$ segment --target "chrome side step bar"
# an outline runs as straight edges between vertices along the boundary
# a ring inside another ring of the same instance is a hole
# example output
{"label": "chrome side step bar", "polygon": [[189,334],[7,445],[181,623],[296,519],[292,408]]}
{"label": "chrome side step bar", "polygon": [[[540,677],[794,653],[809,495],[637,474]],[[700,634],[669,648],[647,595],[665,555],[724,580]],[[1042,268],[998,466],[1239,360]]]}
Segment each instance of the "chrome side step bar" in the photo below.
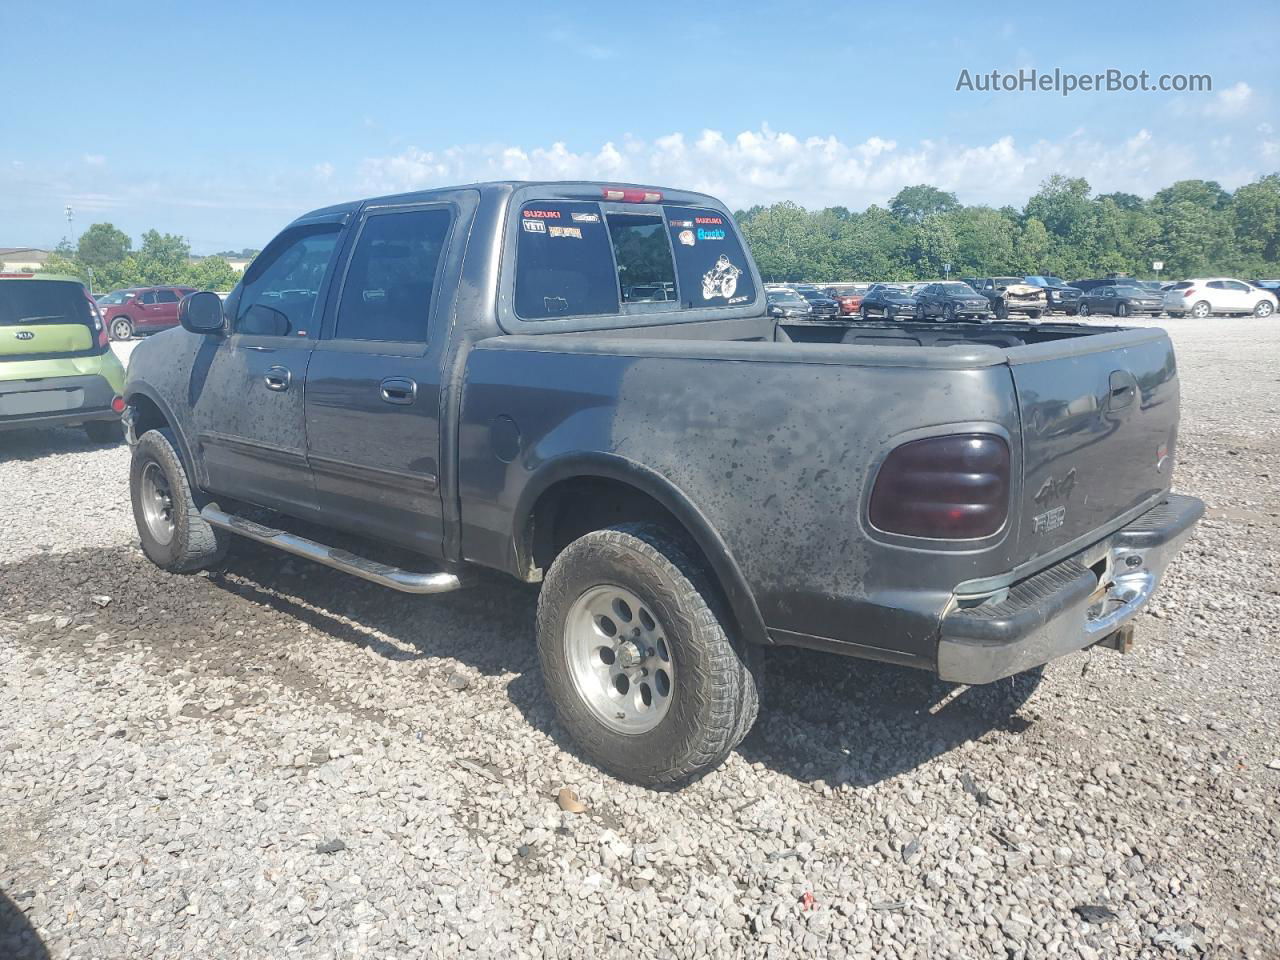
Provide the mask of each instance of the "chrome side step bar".
{"label": "chrome side step bar", "polygon": [[210,525],[348,573],[377,584],[403,592],[424,595],[451,592],[465,585],[457,574],[448,572],[418,573],[384,564],[234,515],[226,513],[209,505],[200,510],[200,514]]}

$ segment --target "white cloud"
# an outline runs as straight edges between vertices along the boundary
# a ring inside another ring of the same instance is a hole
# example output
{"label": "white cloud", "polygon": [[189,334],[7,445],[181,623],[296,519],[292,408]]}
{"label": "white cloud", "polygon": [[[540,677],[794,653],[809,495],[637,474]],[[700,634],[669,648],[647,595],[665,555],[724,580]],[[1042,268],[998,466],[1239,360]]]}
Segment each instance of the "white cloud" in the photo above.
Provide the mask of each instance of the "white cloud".
{"label": "white cloud", "polygon": [[1247,83],[1240,81],[1230,87],[1218,92],[1210,103],[1204,107],[1205,114],[1213,117],[1228,118],[1240,116],[1247,110],[1251,109],[1254,91]]}
{"label": "white cloud", "polygon": [[103,166],[106,162],[106,156],[99,154],[85,154],[82,159],[85,164],[92,166]]}
{"label": "white cloud", "polygon": [[327,161],[315,164],[313,168],[313,173],[317,180],[324,182],[330,181],[335,173],[335,168],[333,164]]}
{"label": "white cloud", "polygon": [[1080,129],[1061,139],[1020,142],[1010,135],[975,145],[928,139],[911,146],[877,136],[850,143],[833,136],[799,136],[764,126],[732,135],[708,129],[691,138],[677,131],[648,141],[629,137],[574,151],[563,141],[544,146],[489,144],[426,150],[414,147],[389,156],[367,158],[360,166],[354,189],[359,193],[391,192],[488,179],[587,179],[685,187],[717,195],[733,207],[791,199],[808,206],[843,205],[855,208],[886,201],[905,185],[925,182],[958,193],[963,203],[1022,204],[1047,176],[1058,172],[1085,177],[1100,192],[1119,190],[1143,194],[1181,178],[1207,176],[1226,182],[1242,182],[1256,175],[1244,151],[1231,149],[1229,140],[1192,145],[1162,140],[1143,128],[1122,139],[1096,140]]}

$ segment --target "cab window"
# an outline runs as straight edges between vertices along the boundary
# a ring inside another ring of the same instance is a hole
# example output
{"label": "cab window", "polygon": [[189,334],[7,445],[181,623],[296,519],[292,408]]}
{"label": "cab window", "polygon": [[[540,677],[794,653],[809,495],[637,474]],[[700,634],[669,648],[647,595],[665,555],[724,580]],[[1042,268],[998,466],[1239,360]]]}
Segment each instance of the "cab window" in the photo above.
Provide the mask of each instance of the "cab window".
{"label": "cab window", "polygon": [[545,320],[618,313],[620,309],[618,285],[608,233],[599,205],[592,201],[531,201],[522,206],[517,222],[517,245],[514,302],[516,315],[525,320]]}
{"label": "cab window", "polygon": [[292,231],[278,238],[256,259],[244,281],[239,300],[235,331],[246,335],[303,337],[315,335],[315,310],[324,278],[334,253],[339,228],[335,223]]}
{"label": "cab window", "polygon": [[747,258],[729,217],[720,211],[712,209],[669,205],[664,208],[671,242],[675,255],[676,275],[681,306],[687,308],[721,307],[742,304],[754,300],[756,296]]}

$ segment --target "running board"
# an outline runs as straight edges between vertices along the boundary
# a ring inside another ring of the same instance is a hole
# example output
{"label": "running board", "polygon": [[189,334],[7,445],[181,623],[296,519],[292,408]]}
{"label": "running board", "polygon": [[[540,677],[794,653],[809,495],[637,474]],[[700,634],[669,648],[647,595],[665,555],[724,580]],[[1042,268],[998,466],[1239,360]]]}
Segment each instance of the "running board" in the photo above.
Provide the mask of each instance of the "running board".
{"label": "running board", "polygon": [[445,572],[418,573],[384,564],[234,515],[226,513],[209,505],[200,510],[201,517],[214,527],[243,536],[256,541],[402,592],[424,595],[451,592],[465,585],[457,574]]}

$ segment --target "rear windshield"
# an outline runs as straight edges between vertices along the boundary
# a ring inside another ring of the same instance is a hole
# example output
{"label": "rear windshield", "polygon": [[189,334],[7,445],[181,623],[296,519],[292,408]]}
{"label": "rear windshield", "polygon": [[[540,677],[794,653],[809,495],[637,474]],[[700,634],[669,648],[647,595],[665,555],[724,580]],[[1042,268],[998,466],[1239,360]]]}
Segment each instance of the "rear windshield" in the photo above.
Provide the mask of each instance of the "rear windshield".
{"label": "rear windshield", "polygon": [[676,260],[679,295],[682,306],[687,308],[737,305],[755,300],[755,291],[746,255],[728,216],[716,210],[692,207],[666,206],[665,210]]}
{"label": "rear windshield", "polygon": [[0,281],[0,326],[61,324],[76,323],[92,326],[94,321],[82,285],[70,281],[34,280]]}
{"label": "rear windshield", "polygon": [[518,239],[515,285],[515,313],[524,320],[538,320],[620,313],[620,292],[606,225],[598,204],[578,201],[535,201],[522,206]]}
{"label": "rear windshield", "polygon": [[756,298],[747,257],[727,215],[713,209],[677,206],[603,210],[600,204],[588,201],[545,200],[527,202],[520,210],[514,297],[516,316],[528,320],[677,311],[683,309],[731,306],[749,302]]}

